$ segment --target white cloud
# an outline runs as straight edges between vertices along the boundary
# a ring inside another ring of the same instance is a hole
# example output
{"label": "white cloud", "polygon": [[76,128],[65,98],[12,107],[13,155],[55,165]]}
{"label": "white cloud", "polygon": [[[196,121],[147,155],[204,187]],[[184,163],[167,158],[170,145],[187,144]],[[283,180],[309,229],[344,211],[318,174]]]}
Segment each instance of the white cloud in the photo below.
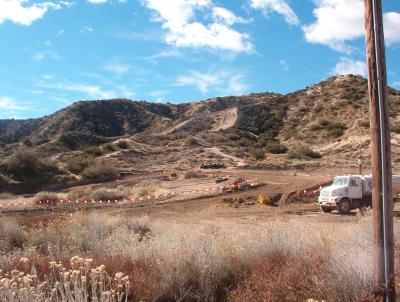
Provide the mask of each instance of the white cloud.
{"label": "white cloud", "polygon": [[40,61],[45,60],[43,59],[50,58],[56,60],[61,60],[61,56],[58,53],[51,49],[47,50],[41,51],[35,54],[34,59],[34,60],[39,62]]}
{"label": "white cloud", "polygon": [[0,0],[0,24],[8,20],[14,23],[29,26],[35,21],[42,18],[49,9],[60,9],[64,6],[69,6],[69,2],[62,2],[58,3],[50,2],[35,3],[27,5],[28,1],[20,0]]}
{"label": "white cloud", "polygon": [[68,81],[51,82],[47,81],[42,81],[37,84],[40,88],[54,89],[67,92],[69,91],[82,94],[80,98],[103,99],[109,99],[121,97],[128,98],[132,98],[135,94],[133,90],[130,87],[110,82],[105,86],[112,87],[112,89],[108,89],[98,84],[84,84]]}
{"label": "white cloud", "polygon": [[59,82],[57,83],[43,83],[39,86],[46,88],[56,89],[60,90],[78,92],[84,94],[84,95],[94,99],[108,99],[117,97],[116,93],[111,90],[104,90],[101,86],[97,85],[89,85],[70,82]]}
{"label": "white cloud", "polygon": [[125,98],[132,98],[135,94],[135,93],[132,89],[125,85],[119,85],[117,86],[118,90],[118,95]]}
{"label": "white cloud", "polygon": [[248,23],[249,21],[241,17],[235,15],[234,13],[227,9],[222,7],[214,7],[212,11],[212,14],[215,20],[218,22],[224,23],[228,25],[232,25],[236,23]]}
{"label": "white cloud", "polygon": [[342,57],[338,63],[335,66],[331,72],[331,74],[336,75],[346,75],[351,74],[360,75],[366,77],[368,72],[366,62],[362,61],[357,61],[346,57]]}
{"label": "white cloud", "polygon": [[93,4],[103,4],[107,2],[109,0],[86,0],[89,2]]}
{"label": "white cloud", "polygon": [[385,37],[385,41],[386,41],[388,45],[394,44],[400,42],[400,13],[393,12],[389,12],[384,14],[384,19]]}
{"label": "white cloud", "polygon": [[265,15],[267,15],[271,13],[271,12],[275,12],[282,15],[285,19],[285,21],[291,25],[299,25],[300,23],[299,19],[295,12],[293,10],[289,5],[286,0],[250,0],[250,5],[252,8],[262,10]]}
{"label": "white cloud", "polygon": [[[162,0],[141,0],[141,4],[155,12],[155,16],[154,21],[161,22],[163,27],[167,32],[165,39],[166,43],[180,47],[191,47],[196,48],[201,47],[251,53],[253,49],[253,45],[249,40],[249,36],[233,29],[227,20],[233,22],[232,15],[237,17],[228,10],[224,9],[225,19],[221,15],[221,8],[217,9],[218,16],[214,15],[214,21],[208,24],[204,24],[196,20],[196,12],[200,11],[208,13],[210,9],[212,15],[215,8],[211,0],[172,0],[168,1]],[[231,13],[229,17],[226,16]]]}
{"label": "white cloud", "polygon": [[26,110],[27,108],[18,104],[13,98],[9,97],[0,97],[0,109],[5,110],[12,110],[19,111]]}
{"label": "white cloud", "polygon": [[179,76],[177,80],[177,85],[182,86],[193,86],[195,87],[203,93],[207,93],[211,87],[217,87],[221,85],[222,83],[220,77],[213,73],[204,73],[196,71],[192,71],[189,73],[191,74]]}
{"label": "white cloud", "polygon": [[93,28],[88,26],[85,26],[81,28],[80,32],[84,34],[93,32],[94,30]]}
{"label": "white cloud", "polygon": [[201,72],[194,70],[190,70],[188,73],[177,78],[176,83],[177,86],[190,86],[194,87],[198,90],[204,94],[212,90],[213,91],[227,95],[237,94],[242,94],[249,88],[243,82],[244,77],[243,73],[230,70],[216,70],[218,71],[211,70],[208,72]]}
{"label": "white cloud", "polygon": [[[365,32],[364,25],[364,2],[361,0],[314,0],[316,7],[313,11],[316,21],[308,25],[302,27],[307,41],[313,43],[317,43],[324,44],[338,51],[350,53],[352,49],[347,42],[364,36]],[[400,25],[400,14],[393,12],[388,12],[383,14],[386,43],[391,44],[400,42],[400,31],[398,30]]]}
{"label": "white cloud", "polygon": [[65,33],[64,29],[61,29],[57,31],[56,36],[56,37],[60,37],[61,36]]}
{"label": "white cloud", "polygon": [[289,65],[286,60],[280,60],[279,62],[280,66],[283,71],[288,71],[289,69]]}
{"label": "white cloud", "polygon": [[103,66],[104,69],[110,72],[114,73],[118,75],[120,75],[124,74],[128,72],[130,68],[131,67],[125,64],[113,63],[112,64],[108,64]]}
{"label": "white cloud", "polygon": [[400,81],[394,81],[391,86],[396,87],[400,87]]}
{"label": "white cloud", "polygon": [[154,97],[156,101],[162,101],[165,96],[165,95],[169,93],[169,90],[157,90],[150,92],[149,96],[150,95],[153,99]]}

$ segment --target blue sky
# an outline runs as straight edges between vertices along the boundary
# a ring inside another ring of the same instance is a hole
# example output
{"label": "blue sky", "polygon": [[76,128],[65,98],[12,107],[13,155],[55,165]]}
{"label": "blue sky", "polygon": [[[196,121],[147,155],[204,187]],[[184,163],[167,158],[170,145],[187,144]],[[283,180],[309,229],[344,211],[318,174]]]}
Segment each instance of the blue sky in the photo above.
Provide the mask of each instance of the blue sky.
{"label": "blue sky", "polygon": [[[38,1],[34,0],[0,0],[0,118],[30,118],[50,114],[78,100],[118,98],[166,102],[184,102],[204,99],[215,96],[236,95],[265,91],[285,93],[309,86],[335,74],[356,73],[366,77],[363,14],[363,0],[131,0]],[[400,3],[395,0],[383,0],[388,78],[388,83],[395,88],[400,88]]]}

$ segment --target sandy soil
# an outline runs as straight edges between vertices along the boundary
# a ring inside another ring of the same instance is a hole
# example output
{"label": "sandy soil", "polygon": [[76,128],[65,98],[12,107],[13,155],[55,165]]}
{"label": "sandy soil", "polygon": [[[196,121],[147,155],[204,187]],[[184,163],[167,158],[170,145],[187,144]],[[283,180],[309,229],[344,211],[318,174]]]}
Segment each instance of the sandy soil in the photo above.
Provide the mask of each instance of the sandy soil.
{"label": "sandy soil", "polygon": [[[18,196],[17,198],[0,200],[0,216],[29,217],[43,216],[50,217],[73,211],[101,212],[132,217],[147,215],[150,219],[155,218],[180,220],[190,219],[191,215],[200,214],[206,219],[220,218],[238,221],[255,221],[280,217],[303,216],[313,220],[324,221],[348,221],[358,217],[354,215],[343,216],[336,214],[323,214],[315,203],[296,203],[281,207],[261,206],[257,204],[242,206],[235,208],[220,202],[224,198],[246,198],[251,197],[256,198],[260,193],[270,196],[276,193],[286,193],[329,181],[333,174],[342,174],[344,171],[321,170],[304,172],[300,171],[282,171],[244,170],[209,172],[207,177],[196,179],[186,179],[164,180],[168,172],[161,172],[139,176],[128,177],[119,181],[102,184],[97,186],[111,188],[119,185],[134,186],[140,184],[144,181],[157,182],[162,189],[182,193],[161,202],[146,202],[135,204],[123,204],[108,206],[96,206],[55,208],[51,209],[44,207],[33,206],[31,197]],[[194,192],[217,186],[215,179],[222,176],[228,177],[227,185],[238,178],[251,179],[255,181],[264,183],[264,185],[253,189],[231,193],[211,192]]]}
{"label": "sandy soil", "polygon": [[228,129],[232,127],[236,124],[238,117],[238,108],[236,107],[232,107],[234,108],[229,108],[219,113],[220,115],[219,119],[212,129],[211,128],[211,132],[216,132],[220,130],[224,130]]}

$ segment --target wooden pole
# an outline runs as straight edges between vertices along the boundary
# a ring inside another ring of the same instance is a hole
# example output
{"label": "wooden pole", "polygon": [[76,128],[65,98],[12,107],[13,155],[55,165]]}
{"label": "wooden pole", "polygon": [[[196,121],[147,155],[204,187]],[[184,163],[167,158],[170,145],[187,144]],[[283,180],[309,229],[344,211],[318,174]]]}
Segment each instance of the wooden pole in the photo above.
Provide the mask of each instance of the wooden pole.
{"label": "wooden pole", "polygon": [[390,302],[395,302],[394,263],[393,224],[393,207],[392,184],[391,156],[388,105],[386,101],[386,68],[381,0],[364,0],[365,4],[365,19],[366,41],[369,88],[371,136],[372,178],[373,182],[372,197],[373,201],[374,255],[374,268],[375,284],[377,289],[384,289],[376,292],[377,296],[383,301]]}

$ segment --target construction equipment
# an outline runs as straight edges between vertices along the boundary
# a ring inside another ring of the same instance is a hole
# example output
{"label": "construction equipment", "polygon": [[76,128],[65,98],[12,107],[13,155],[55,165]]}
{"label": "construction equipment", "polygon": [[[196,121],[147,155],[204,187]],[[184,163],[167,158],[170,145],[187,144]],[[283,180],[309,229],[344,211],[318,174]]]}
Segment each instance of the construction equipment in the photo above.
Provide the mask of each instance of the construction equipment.
{"label": "construction equipment", "polygon": [[[332,185],[321,189],[318,199],[318,203],[324,212],[329,213],[336,208],[339,213],[348,214],[351,210],[363,207],[372,206],[372,176],[370,175],[365,176],[359,175],[350,175],[346,176],[338,176],[334,178]],[[393,199],[398,199],[400,191],[400,175],[393,175],[392,180]]]}

